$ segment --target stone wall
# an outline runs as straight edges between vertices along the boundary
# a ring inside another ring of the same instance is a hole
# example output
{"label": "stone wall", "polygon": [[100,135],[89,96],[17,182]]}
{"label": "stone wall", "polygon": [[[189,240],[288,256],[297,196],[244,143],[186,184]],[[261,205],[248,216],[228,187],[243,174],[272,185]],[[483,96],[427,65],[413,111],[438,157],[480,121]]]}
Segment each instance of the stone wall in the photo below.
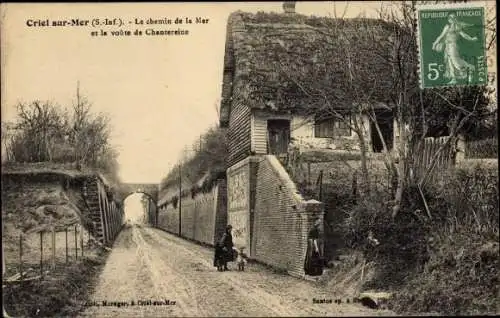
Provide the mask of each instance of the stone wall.
{"label": "stone wall", "polygon": [[96,239],[105,244],[111,244],[121,229],[123,221],[123,209],[115,203],[105,190],[103,182],[99,177],[93,176],[74,178],[64,174],[47,172],[48,173],[24,173],[2,174],[2,203],[7,202],[2,207],[6,215],[3,215],[3,221],[14,224],[14,228],[35,232],[49,230],[53,226],[58,230],[62,230],[70,225],[80,224]]}
{"label": "stone wall", "polygon": [[[81,184],[73,184],[65,189],[65,178],[55,175],[32,175],[18,174],[6,175],[2,174],[2,220],[4,224],[13,225],[13,229],[19,230],[25,232],[29,231],[50,230],[52,226],[64,228],[66,224],[79,223],[87,223],[84,221],[90,218],[89,211],[85,208],[80,190]],[[69,192],[76,195],[70,197]],[[79,200],[75,200],[77,195]]]}

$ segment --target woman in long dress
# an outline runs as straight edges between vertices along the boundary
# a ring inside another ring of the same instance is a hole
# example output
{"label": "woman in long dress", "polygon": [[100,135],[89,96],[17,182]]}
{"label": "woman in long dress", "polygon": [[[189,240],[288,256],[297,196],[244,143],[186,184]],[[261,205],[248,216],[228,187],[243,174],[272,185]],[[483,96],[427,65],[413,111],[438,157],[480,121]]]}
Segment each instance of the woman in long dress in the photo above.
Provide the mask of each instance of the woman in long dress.
{"label": "woman in long dress", "polygon": [[471,25],[457,20],[455,14],[449,14],[448,19],[448,24],[444,27],[442,32],[436,39],[432,45],[432,49],[439,52],[443,51],[445,70],[444,77],[451,80],[448,84],[453,84],[457,83],[457,80],[469,77],[469,81],[471,80],[472,72],[475,68],[474,66],[463,59],[460,55],[457,42],[459,36],[470,41],[477,41],[477,37],[472,37],[463,31],[464,28]]}
{"label": "woman in long dress", "polygon": [[232,232],[232,226],[227,224],[226,230],[221,239],[217,243],[215,247],[214,264],[218,271],[228,271],[227,263],[233,261],[233,244],[231,230]]}
{"label": "woman in long dress", "polygon": [[323,274],[324,263],[320,247],[320,231],[321,219],[317,218],[315,221],[313,228],[309,231],[308,236],[308,241],[305,261],[304,264],[304,268],[305,274],[312,276],[319,276]]}

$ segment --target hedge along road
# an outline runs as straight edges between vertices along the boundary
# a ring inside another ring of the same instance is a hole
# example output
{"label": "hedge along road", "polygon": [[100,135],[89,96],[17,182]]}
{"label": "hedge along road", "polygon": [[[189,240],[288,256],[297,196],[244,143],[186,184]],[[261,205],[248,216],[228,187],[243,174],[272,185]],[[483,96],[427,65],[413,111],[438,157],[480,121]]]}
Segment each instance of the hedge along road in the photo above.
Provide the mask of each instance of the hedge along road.
{"label": "hedge along road", "polygon": [[184,240],[163,231],[145,226],[133,225],[124,228],[117,238],[116,242],[100,277],[95,291],[81,315],[88,317],[131,317],[210,316],[355,316],[392,315],[392,312],[371,310],[358,304],[313,303],[313,299],[335,299],[327,290],[309,282],[274,272],[258,264],[248,264],[244,272],[237,271],[235,263],[230,263],[230,271],[219,273],[213,265],[213,250]]}

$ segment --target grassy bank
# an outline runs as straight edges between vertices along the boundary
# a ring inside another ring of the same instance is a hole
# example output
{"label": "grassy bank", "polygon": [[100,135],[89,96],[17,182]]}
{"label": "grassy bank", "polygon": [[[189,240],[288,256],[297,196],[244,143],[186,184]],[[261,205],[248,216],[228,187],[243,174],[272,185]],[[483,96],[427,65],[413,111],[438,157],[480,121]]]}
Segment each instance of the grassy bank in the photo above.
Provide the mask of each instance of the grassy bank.
{"label": "grassy bank", "polygon": [[439,238],[435,243],[435,247],[430,253],[430,258],[421,272],[416,272],[409,276],[407,282],[399,291],[391,302],[391,307],[396,311],[402,313],[431,312],[438,312],[448,315],[480,315],[485,314],[490,315],[498,313],[498,276],[499,260],[498,237],[489,239],[484,235],[477,233],[473,233],[468,229],[461,229],[453,233]]}
{"label": "grassy bank", "polygon": [[[327,216],[345,206],[346,217],[343,223],[340,217],[331,218],[333,224],[338,224],[339,237],[326,242],[327,247],[334,248],[337,241],[345,241],[348,247],[361,252],[368,265],[373,264],[373,272],[363,282],[362,290],[374,290],[391,292],[394,296],[387,305],[398,314],[436,313],[449,315],[492,314],[498,313],[498,270],[500,266],[498,219],[498,167],[481,162],[473,162],[468,165],[461,165],[443,172],[422,189],[422,194],[416,188],[410,187],[404,193],[402,210],[394,220],[391,216],[391,207],[390,197],[384,188],[372,188],[371,194],[353,201],[346,186],[349,180],[336,175],[330,181],[337,186],[330,189],[334,205],[326,204]],[[422,199],[422,195],[426,198],[426,205]]]}
{"label": "grassy bank", "polygon": [[37,316],[41,317],[56,316],[76,316],[80,311],[84,309],[84,304],[91,295],[106,261],[108,254],[106,251],[99,249],[93,255],[85,257],[82,260],[66,266],[62,266],[51,273],[47,274],[43,280],[36,280],[28,282],[4,285],[3,296],[4,305],[8,314],[15,317],[24,316],[32,317]]}

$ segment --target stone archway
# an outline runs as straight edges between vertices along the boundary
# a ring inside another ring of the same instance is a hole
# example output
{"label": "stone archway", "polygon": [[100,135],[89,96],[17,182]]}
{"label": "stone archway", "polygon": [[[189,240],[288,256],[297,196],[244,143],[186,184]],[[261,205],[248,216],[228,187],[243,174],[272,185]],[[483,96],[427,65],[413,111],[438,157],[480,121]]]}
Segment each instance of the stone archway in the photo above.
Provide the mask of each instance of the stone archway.
{"label": "stone archway", "polygon": [[149,202],[152,202],[152,204],[148,203],[147,210],[145,215],[147,224],[148,223],[151,225],[156,225],[158,217],[158,202],[159,184],[140,184],[126,183],[122,183],[120,191],[120,202],[123,204],[126,198],[133,194],[138,193],[142,194],[149,198]]}
{"label": "stone archway", "polygon": [[158,204],[157,199],[158,198],[151,195],[151,194],[145,191],[134,191],[124,195],[122,201],[123,202],[130,196],[134,194],[141,194],[145,195],[156,205]]}
{"label": "stone archway", "polygon": [[121,183],[120,188],[120,201],[122,202],[130,195],[134,193],[142,193],[148,196],[156,205],[158,202],[159,184],[143,183],[145,184],[135,183]]}

